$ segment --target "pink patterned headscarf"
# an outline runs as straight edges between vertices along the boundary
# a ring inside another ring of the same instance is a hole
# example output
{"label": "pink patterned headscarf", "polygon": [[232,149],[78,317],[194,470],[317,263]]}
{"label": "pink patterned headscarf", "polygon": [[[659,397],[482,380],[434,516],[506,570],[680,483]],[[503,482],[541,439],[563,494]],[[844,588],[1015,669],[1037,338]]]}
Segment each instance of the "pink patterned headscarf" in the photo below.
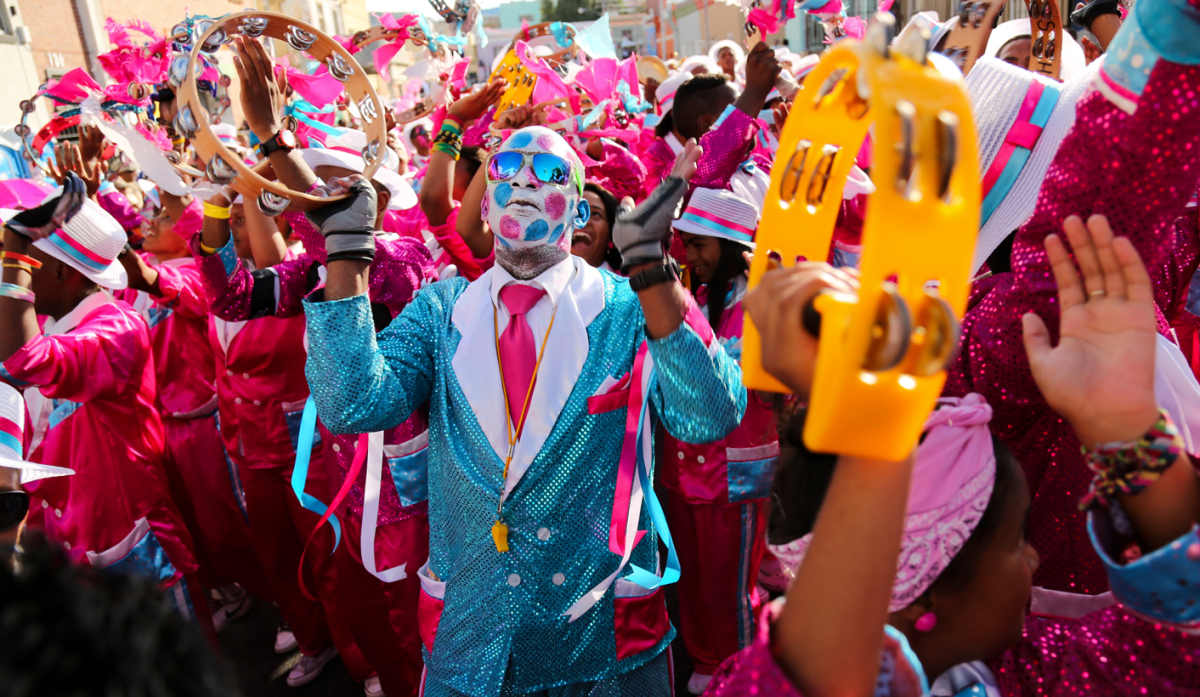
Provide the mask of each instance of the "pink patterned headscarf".
{"label": "pink patterned headscarf", "polygon": [[[918,449],[910,486],[904,535],[889,610],[894,612],[910,605],[937,579],[963,547],[985,512],[994,487],[996,468],[995,452],[988,425],[992,417],[992,409],[980,394],[972,393],[962,398],[944,398],[926,420],[926,436]],[[767,545],[793,575],[802,562],[812,538],[810,534],[783,545]]]}

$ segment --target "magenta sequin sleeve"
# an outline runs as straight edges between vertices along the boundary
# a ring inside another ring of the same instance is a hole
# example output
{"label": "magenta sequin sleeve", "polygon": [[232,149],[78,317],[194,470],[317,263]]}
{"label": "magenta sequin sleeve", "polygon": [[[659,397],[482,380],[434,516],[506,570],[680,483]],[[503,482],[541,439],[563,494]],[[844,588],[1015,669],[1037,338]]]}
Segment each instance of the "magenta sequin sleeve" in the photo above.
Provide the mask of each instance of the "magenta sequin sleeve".
{"label": "magenta sequin sleeve", "polygon": [[760,127],[757,120],[734,107],[730,107],[718,125],[703,136],[699,142],[704,151],[697,164],[697,170],[691,181],[689,191],[700,187],[721,189],[728,188],[728,183],[738,168],[748,157]]}
{"label": "magenta sequin sleeve", "polygon": [[190,242],[212,313],[225,321],[241,321],[267,316],[290,317],[303,312],[301,301],[312,290],[309,286],[309,268],[317,262],[308,254],[294,255],[289,253],[282,262],[268,269],[251,272],[234,253],[232,236],[223,249],[212,255],[203,255],[199,249],[200,236],[196,235]]}
{"label": "magenta sequin sleeve", "polygon": [[1023,640],[1000,658],[988,663],[1004,696],[1019,697],[1034,695],[1049,697],[1075,697],[1079,695],[1170,695],[1177,697],[1200,695],[1200,638],[1165,625],[1149,623],[1135,616],[1118,604],[1077,619],[1061,619],[1033,616],[1026,619]]}
{"label": "magenta sequin sleeve", "polygon": [[[764,607],[760,617],[754,642],[745,649],[727,659],[716,671],[705,693],[705,697],[801,697],[801,693],[784,673],[776,661],[771,648],[771,627],[783,609],[784,601],[780,599]],[[928,691],[922,668],[902,634],[890,627],[885,627],[876,694],[891,697],[919,697]]]}
{"label": "magenta sequin sleeve", "polygon": [[180,267],[161,265],[156,267],[160,296],[151,296],[155,302],[185,317],[194,318],[206,317],[209,312],[209,308],[200,271],[195,265]]}
{"label": "magenta sequin sleeve", "polygon": [[[425,246],[413,238],[403,237],[394,240],[376,239],[376,253],[370,269],[368,289],[370,302],[387,306],[392,316],[396,316],[410,300],[413,293],[426,283],[437,280],[433,259]],[[302,213],[284,212],[283,216],[305,247],[305,252],[323,266],[327,259],[323,236]],[[297,303],[296,310],[301,310]]]}
{"label": "magenta sequin sleeve", "polygon": [[629,150],[605,140],[603,144],[603,160],[597,164],[586,168],[586,177],[588,181],[594,181],[615,195],[619,200],[626,196],[640,201],[644,194],[644,184],[647,174],[647,169]]}
{"label": "magenta sequin sleeve", "polygon": [[1060,233],[1063,220],[1070,215],[1105,214],[1118,235],[1129,237],[1150,269],[1163,269],[1171,257],[1176,224],[1200,177],[1200,122],[1195,116],[1200,86],[1200,67],[1158,62],[1133,115],[1127,115],[1094,91],[1079,102],[1075,127],[1064,140],[1046,176],[1034,215],[1019,229],[1012,253],[1012,271],[976,282],[964,321],[960,355],[948,375],[947,396],[981,392],[994,409],[992,432],[1011,448],[1026,472],[1033,500],[1028,536],[1043,558],[1034,583],[1058,591],[1100,593],[1109,588],[1104,569],[1092,550],[1077,503],[1091,479],[1073,431],[1043,400],[1030,373],[1023,346],[1022,315],[1034,311],[1045,320],[1056,343],[1058,339],[1057,289],[1042,245],[1046,234]]}

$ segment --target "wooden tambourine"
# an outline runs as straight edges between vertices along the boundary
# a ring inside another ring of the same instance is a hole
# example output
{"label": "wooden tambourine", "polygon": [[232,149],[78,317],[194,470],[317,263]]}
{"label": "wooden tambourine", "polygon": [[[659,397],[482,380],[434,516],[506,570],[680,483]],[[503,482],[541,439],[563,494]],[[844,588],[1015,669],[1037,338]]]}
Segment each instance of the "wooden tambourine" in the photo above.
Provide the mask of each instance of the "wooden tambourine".
{"label": "wooden tambourine", "polygon": [[987,43],[997,18],[1006,4],[1001,0],[982,0],[977,2],[968,0],[960,5],[960,11],[956,23],[946,37],[943,48],[940,52],[952,60],[962,71],[965,76],[986,50]]}
{"label": "wooden tambourine", "polygon": [[228,43],[234,33],[253,38],[264,36],[284,41],[295,50],[304,52],[327,67],[330,75],[342,82],[364,121],[368,145],[364,150],[364,177],[369,179],[383,162],[386,150],[386,130],[383,105],[362,68],[346,50],[331,38],[314,27],[285,15],[271,12],[245,11],[214,20],[194,43],[189,59],[186,76],[176,96],[181,102],[176,123],[181,134],[189,138],[201,158],[207,162],[206,177],[215,184],[230,185],[247,199],[256,199],[261,210],[272,217],[286,210],[309,211],[346,196],[320,197],[293,191],[276,181],[268,180],[259,171],[269,169],[269,162],[264,161],[252,169],[227,149],[211,131],[208,115],[200,101],[196,84],[198,59],[202,48]]}
{"label": "wooden tambourine", "polygon": [[[965,309],[980,208],[977,151],[970,105],[960,80],[944,76],[925,61],[923,40],[914,59],[899,46],[889,50],[884,21],[874,20],[865,41],[844,40],[832,48],[807,78],[784,129],[757,238],[758,251],[751,266],[750,286],[754,288],[767,270],[769,253],[776,252],[789,267],[799,258],[826,260],[846,176],[873,122],[876,160],[871,173],[878,187],[869,204],[862,237],[861,288],[857,298],[828,293],[817,297],[814,308],[820,313],[820,344],[804,437],[811,450],[887,460],[902,460],[916,444],[927,415],[944,385],[946,364],[953,358],[958,338],[957,318]],[[788,391],[762,369],[760,335],[747,316],[744,330],[743,377],[748,389]]]}
{"label": "wooden tambourine", "polygon": [[[380,26],[376,26],[364,31],[358,31],[350,40],[360,49],[364,49],[371,44],[377,41],[393,42],[403,32],[407,34],[407,42],[416,46],[425,46],[429,45],[429,39],[419,25],[414,25],[401,30],[390,30]],[[394,114],[394,118],[397,125],[404,125],[429,115],[435,108],[433,97],[428,97],[410,108]]]}
{"label": "wooden tambourine", "polygon": [[1061,65],[1061,53],[1064,42],[1064,35],[1061,11],[1056,0],[1026,0],[1031,26],[1032,43],[1028,69],[1059,81]]}

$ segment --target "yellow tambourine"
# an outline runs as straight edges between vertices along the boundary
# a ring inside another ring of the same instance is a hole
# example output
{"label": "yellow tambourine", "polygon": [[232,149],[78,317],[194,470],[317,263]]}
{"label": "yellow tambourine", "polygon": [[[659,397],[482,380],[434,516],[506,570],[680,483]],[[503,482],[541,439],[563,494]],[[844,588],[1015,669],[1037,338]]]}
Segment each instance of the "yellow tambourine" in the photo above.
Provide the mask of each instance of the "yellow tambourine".
{"label": "yellow tambourine", "polygon": [[[926,418],[945,382],[945,368],[957,349],[958,318],[965,309],[981,205],[976,142],[969,102],[960,80],[944,76],[926,62],[923,39],[889,50],[889,23],[875,19],[864,42],[840,41],[809,75],[785,125],[757,238],[757,253],[751,268],[750,287],[755,286],[767,268],[769,251],[777,252],[789,267],[799,258],[826,260],[845,179],[870,124],[874,123],[876,161],[871,174],[879,189],[871,196],[864,225],[860,291],[857,298],[834,293],[819,295],[814,306],[821,316],[820,343],[804,437],[811,450],[887,460],[902,460],[916,444]],[[744,335],[743,368],[745,385],[756,390],[787,391],[761,367],[760,336],[747,316]]]}

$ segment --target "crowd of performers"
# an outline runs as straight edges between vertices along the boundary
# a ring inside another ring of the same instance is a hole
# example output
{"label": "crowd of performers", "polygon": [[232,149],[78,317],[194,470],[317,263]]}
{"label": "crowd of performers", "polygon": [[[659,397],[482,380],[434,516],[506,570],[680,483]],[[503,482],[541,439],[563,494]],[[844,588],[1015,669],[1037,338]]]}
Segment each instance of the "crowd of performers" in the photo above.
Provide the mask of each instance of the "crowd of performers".
{"label": "crowd of performers", "polygon": [[[847,179],[828,258],[773,271],[748,292],[748,269],[790,100],[776,85],[801,80],[820,58],[725,42],[641,86],[633,62],[596,57],[561,86],[609,110],[597,133],[552,128],[577,116],[527,104],[500,110],[504,79],[448,90],[432,119],[394,127],[383,166],[364,180],[364,131],[289,119],[288,95],[261,40],[232,40],[244,125],[215,128],[222,142],[296,192],[347,195],[324,208],[270,215],[229,188],[210,184],[176,196],[136,167],[102,177],[106,131],[85,119],[78,144],[59,145],[48,167],[59,188],[42,204],[5,212],[0,319],[0,541],[41,531],[76,564],[147,577],[210,639],[257,602],[275,603],[281,619],[273,650],[301,653],[286,682],[304,686],[338,655],[367,695],[674,695],[676,628],[667,618],[665,587],[677,586],[680,637],[694,667],[686,689],[714,695],[1200,695],[1200,483],[1190,459],[1200,451],[1200,298],[1191,292],[1200,256],[1200,3],[1140,0],[1132,10],[1093,12],[1085,46],[1063,35],[1060,81],[1029,70],[1030,20],[1002,22],[965,80],[977,133],[983,205],[960,348],[918,448],[901,464],[809,451],[802,438],[818,343],[799,319],[817,292],[855,293],[864,217],[875,189],[869,140]],[[791,394],[746,390],[739,365],[747,316],[762,333],[763,363]],[[160,79],[150,108],[169,125],[182,98]],[[951,25],[928,18],[930,58],[942,72],[958,70],[935,54]],[[813,13],[843,27],[833,3]],[[174,151],[193,158],[187,139],[175,132]]]}

